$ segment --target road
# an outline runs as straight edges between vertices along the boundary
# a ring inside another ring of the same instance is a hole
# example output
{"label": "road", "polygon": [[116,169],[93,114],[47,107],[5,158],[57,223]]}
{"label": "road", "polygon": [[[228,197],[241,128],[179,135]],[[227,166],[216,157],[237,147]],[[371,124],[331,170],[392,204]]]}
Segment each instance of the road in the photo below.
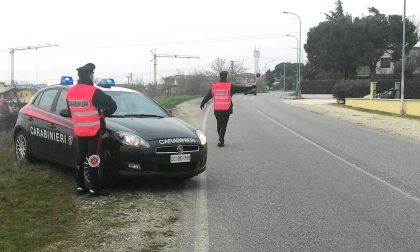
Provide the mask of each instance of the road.
{"label": "road", "polygon": [[277,92],[252,96],[234,95],[234,113],[230,120],[224,148],[217,147],[216,123],[211,110],[204,122],[209,142],[209,159],[206,173],[187,182],[185,186],[186,195],[191,196],[194,203],[192,212],[186,214],[194,217],[187,221],[184,237],[181,242],[180,250],[185,251],[374,251],[418,251],[420,247],[420,165],[420,142],[406,139],[332,118],[327,117],[285,104]]}

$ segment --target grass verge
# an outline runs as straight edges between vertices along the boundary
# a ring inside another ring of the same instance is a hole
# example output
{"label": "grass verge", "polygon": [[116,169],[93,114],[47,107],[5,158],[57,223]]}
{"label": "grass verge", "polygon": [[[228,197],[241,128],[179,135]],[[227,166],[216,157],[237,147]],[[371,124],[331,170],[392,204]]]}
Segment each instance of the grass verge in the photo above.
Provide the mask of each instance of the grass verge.
{"label": "grass verge", "polygon": [[289,96],[292,96],[297,97],[298,93],[297,95],[297,91],[296,91],[289,93]]}
{"label": "grass verge", "polygon": [[20,165],[15,163],[13,147],[0,148],[0,218],[1,222],[0,229],[0,251],[39,251],[47,245],[57,241],[65,237],[68,239],[71,235],[70,231],[73,224],[75,206],[72,201],[71,178],[63,176],[41,165]]}
{"label": "grass verge", "polygon": [[331,103],[330,106],[333,106],[342,108],[351,109],[357,111],[365,112],[375,114],[388,116],[395,117],[411,119],[416,120],[420,120],[420,117],[407,115],[400,115],[387,112],[379,111],[375,110],[371,110],[362,108],[347,106],[344,104],[339,104]]}
{"label": "grass verge", "polygon": [[168,109],[172,109],[173,108],[177,105],[187,101],[190,100],[200,97],[201,96],[160,96],[152,98],[163,107]]}

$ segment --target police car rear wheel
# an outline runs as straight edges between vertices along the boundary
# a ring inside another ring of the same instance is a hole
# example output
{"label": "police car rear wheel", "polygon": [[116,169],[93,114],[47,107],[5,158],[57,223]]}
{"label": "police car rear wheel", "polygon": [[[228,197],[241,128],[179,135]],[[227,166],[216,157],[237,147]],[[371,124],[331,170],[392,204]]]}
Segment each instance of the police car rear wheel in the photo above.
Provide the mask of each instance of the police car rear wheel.
{"label": "police car rear wheel", "polygon": [[17,161],[20,162],[26,161],[31,163],[35,161],[35,159],[33,158],[28,150],[28,145],[27,138],[23,131],[21,131],[17,133],[15,139],[15,153]]}

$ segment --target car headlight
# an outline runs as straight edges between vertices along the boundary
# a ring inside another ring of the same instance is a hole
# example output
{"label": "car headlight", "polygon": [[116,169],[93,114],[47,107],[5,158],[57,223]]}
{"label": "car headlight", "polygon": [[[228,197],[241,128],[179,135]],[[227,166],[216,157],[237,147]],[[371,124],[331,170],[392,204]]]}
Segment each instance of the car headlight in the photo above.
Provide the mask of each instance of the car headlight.
{"label": "car headlight", "polygon": [[123,144],[135,147],[142,147],[149,148],[150,146],[148,142],[139,136],[138,136],[135,134],[127,132],[116,132],[115,135],[116,135],[116,139],[123,143]]}
{"label": "car headlight", "polygon": [[203,132],[200,130],[196,130],[196,133],[200,141],[201,145],[205,145],[207,143],[207,139]]}

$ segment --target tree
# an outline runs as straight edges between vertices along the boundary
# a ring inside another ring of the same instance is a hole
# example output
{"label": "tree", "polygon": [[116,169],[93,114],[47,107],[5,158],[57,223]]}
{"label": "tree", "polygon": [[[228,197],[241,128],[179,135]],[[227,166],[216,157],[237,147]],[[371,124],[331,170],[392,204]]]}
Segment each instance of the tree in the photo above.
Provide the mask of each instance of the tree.
{"label": "tree", "polygon": [[211,63],[210,67],[211,65],[212,72],[216,75],[223,71],[227,71],[228,69],[228,65],[226,64],[226,60],[222,58],[218,57]]}
{"label": "tree", "polygon": [[344,13],[343,4],[340,0],[339,0],[334,4],[336,4],[335,11],[330,11],[329,13],[331,14],[324,14],[326,15],[326,19],[330,21],[334,20],[338,20],[344,18],[350,18],[351,20],[351,16],[347,13]]}
{"label": "tree", "polygon": [[212,70],[212,74],[217,75],[221,72],[224,71],[228,71],[229,73],[228,80],[233,84],[235,84],[238,76],[239,75],[243,73],[248,69],[243,66],[243,61],[235,61],[231,60],[229,65],[227,62],[224,58],[217,57],[211,64],[210,66]]}
{"label": "tree", "polygon": [[342,19],[323,22],[316,27],[311,28],[308,34],[307,42],[304,46],[305,50],[307,53],[309,62],[311,63],[321,70],[332,73],[333,77],[346,79],[355,75],[357,67],[357,62],[359,55],[361,55],[358,39],[359,37],[364,36],[352,24],[352,20],[347,18],[342,18]]}
{"label": "tree", "polygon": [[379,60],[384,54],[386,51],[387,45],[388,27],[388,23],[386,15],[381,14],[379,10],[373,7],[367,8],[371,15],[361,18],[355,18],[354,23],[358,28],[360,32],[364,35],[360,43],[363,48],[363,53],[359,62],[362,65],[368,65],[371,73],[375,73],[376,65]]}
{"label": "tree", "polygon": [[[368,65],[371,71],[371,75],[375,73],[376,65],[380,58],[387,52],[391,54],[394,63],[398,62],[401,58],[402,36],[402,17],[399,15],[392,15],[388,16],[381,14],[379,10],[373,7],[368,8],[370,15],[360,18],[352,19],[350,15],[344,12],[341,1],[337,1],[335,11],[330,11],[330,14],[326,14],[327,21],[320,23],[317,27],[312,27],[308,33],[308,37],[307,42],[304,47],[307,53],[310,66],[307,73],[313,79],[322,72],[330,74],[334,79],[341,78],[347,79],[355,77],[357,66]],[[406,20],[406,49],[409,50],[417,43],[418,35],[416,27],[411,21]]]}
{"label": "tree", "polygon": [[[387,46],[387,50],[391,51],[391,57],[394,62],[396,62],[400,60],[402,56],[402,24],[403,24],[401,15],[391,15],[388,17],[389,27],[389,34]],[[414,23],[407,19],[405,23],[406,27],[406,53],[414,47],[418,41],[419,35],[417,32],[417,28]]]}

